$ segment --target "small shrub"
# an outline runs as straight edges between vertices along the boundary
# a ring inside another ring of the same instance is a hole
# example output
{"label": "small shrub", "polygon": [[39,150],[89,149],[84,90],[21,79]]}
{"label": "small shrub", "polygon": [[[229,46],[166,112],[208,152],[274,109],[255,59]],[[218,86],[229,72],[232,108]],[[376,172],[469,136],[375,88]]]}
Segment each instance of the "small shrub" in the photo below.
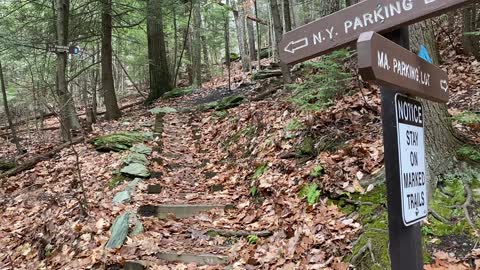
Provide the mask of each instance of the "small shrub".
{"label": "small shrub", "polygon": [[253,245],[257,243],[258,241],[258,236],[256,235],[249,235],[245,238],[247,238],[247,241],[248,243]]}
{"label": "small shrub", "polygon": [[254,173],[253,178],[253,179],[257,179],[264,174],[264,173],[267,169],[267,164],[263,164],[258,166],[257,167]]}
{"label": "small shrub", "polygon": [[478,124],[480,123],[480,114],[474,112],[466,111],[465,111],[453,117],[454,119],[460,123],[467,125]]}
{"label": "small shrub", "polygon": [[467,159],[475,161],[480,162],[480,151],[479,151],[471,146],[464,146],[457,150],[457,154],[460,158],[465,159]]}
{"label": "small shrub", "polygon": [[292,102],[298,105],[303,109],[310,110],[318,110],[323,108],[332,104],[334,99],[339,96],[344,94],[346,89],[346,84],[352,77],[351,73],[345,71],[343,64],[343,61],[351,57],[350,51],[343,49],[342,50],[338,50],[326,56],[321,61],[313,62],[313,61],[305,63],[307,71],[307,73],[310,68],[312,75],[308,76],[307,77],[306,81],[301,84],[295,84],[289,85],[289,88],[293,90]]}
{"label": "small shrub", "polygon": [[310,206],[318,202],[320,195],[320,191],[318,185],[315,183],[309,183],[311,184],[307,184],[302,187],[298,194],[301,199],[306,199],[308,204]]}
{"label": "small shrub", "polygon": [[289,131],[295,131],[300,130],[305,128],[305,125],[298,120],[299,119],[293,118],[287,125],[286,130]]}
{"label": "small shrub", "polygon": [[314,167],[310,173],[310,176],[315,177],[319,177],[323,175],[324,173],[324,168],[322,166],[318,165]]}

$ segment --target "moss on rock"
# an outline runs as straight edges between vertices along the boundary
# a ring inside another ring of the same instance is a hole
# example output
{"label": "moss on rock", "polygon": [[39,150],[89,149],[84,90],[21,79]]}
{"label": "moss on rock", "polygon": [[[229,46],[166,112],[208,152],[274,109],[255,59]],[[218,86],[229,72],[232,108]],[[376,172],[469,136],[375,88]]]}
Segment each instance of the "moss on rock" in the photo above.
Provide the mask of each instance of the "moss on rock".
{"label": "moss on rock", "polygon": [[150,139],[151,135],[147,133],[139,132],[121,132],[97,137],[93,141],[94,146],[97,151],[106,152],[113,151],[118,152],[130,149],[134,144],[143,142]]}
{"label": "moss on rock", "polygon": [[167,99],[170,98],[181,97],[179,96],[187,95],[193,92],[194,90],[194,88],[190,86],[191,87],[175,88],[170,91],[167,92],[162,96]]}
{"label": "moss on rock", "polygon": [[16,167],[16,164],[14,162],[0,161],[0,171],[6,171],[12,169]]}

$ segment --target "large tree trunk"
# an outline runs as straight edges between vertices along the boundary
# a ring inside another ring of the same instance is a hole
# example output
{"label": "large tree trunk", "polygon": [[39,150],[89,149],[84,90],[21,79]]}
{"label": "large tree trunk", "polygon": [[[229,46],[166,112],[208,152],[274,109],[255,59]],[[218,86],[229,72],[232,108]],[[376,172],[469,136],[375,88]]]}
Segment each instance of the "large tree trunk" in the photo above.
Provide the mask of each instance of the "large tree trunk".
{"label": "large tree trunk", "polygon": [[246,40],[245,27],[245,15],[241,3],[238,6],[234,1],[233,4],[234,9],[233,11],[236,28],[238,45],[239,49],[240,57],[241,55],[242,68],[244,72],[248,72],[250,68],[250,63],[248,55],[248,45]]}
{"label": "large tree trunk", "polygon": [[[70,140],[71,136],[71,129],[80,129],[80,126],[73,102],[73,98],[68,91],[68,83],[66,79],[67,61],[68,56],[67,52],[57,53],[56,91],[59,98],[60,117],[61,131],[61,136],[64,141]],[[61,46],[67,46],[68,42],[68,27],[69,5],[69,0],[57,0],[57,19],[56,24],[57,40],[57,44]]]}
{"label": "large tree trunk", "polygon": [[476,59],[480,60],[480,35],[474,35],[468,34],[474,32],[478,32],[480,27],[480,18],[476,17],[478,16],[477,12],[477,8],[480,4],[476,3],[472,3],[471,5],[467,7],[462,11],[463,23],[463,47],[466,52],[472,54]]}
{"label": "large tree trunk", "polygon": [[[283,31],[282,29],[282,25],[279,12],[277,0],[269,0],[273,22],[275,38],[275,43],[274,45],[276,49],[275,48],[276,59],[279,59],[278,55],[279,49],[278,45],[282,38]],[[280,62],[280,66],[282,71],[283,79],[285,84],[291,83],[291,79],[290,70],[287,64],[286,64],[281,61]]]}
{"label": "large tree trunk", "polygon": [[[253,21],[248,19],[246,20],[248,39],[249,50],[250,60],[251,62],[256,61],[257,55],[256,57],[255,34],[254,32]],[[250,7],[246,7],[246,11],[245,9],[247,15],[251,15],[252,14],[251,9]]]}
{"label": "large tree trunk", "polygon": [[166,92],[172,90],[172,85],[167,59],[163,26],[163,20],[161,6],[162,8],[162,0],[149,0],[147,3],[147,24],[148,46],[149,65],[150,83],[150,91],[146,103],[150,103],[159,98]]}
{"label": "large tree trunk", "polygon": [[201,9],[200,0],[191,0],[194,1],[193,6],[193,14],[192,37],[192,64],[193,80],[192,82],[195,87],[201,87],[202,83],[202,79],[201,56],[201,48],[202,44],[201,39]]}
{"label": "large tree trunk", "polygon": [[12,135],[13,141],[16,147],[18,154],[21,154],[23,151],[20,145],[17,135],[15,127],[13,124],[12,117],[9,109],[6,91],[6,87],[5,80],[3,72],[3,68],[1,62],[0,63],[0,81],[4,108],[8,123]]}
{"label": "large tree trunk", "polygon": [[340,8],[340,1],[336,0],[322,0],[321,3],[320,9],[320,13],[319,15],[320,17],[324,17],[333,13],[339,10]]}
{"label": "large tree trunk", "polygon": [[[439,176],[443,175],[451,171],[455,164],[456,151],[461,143],[457,137],[451,123],[446,104],[422,100],[425,111],[425,138],[426,150],[427,176],[430,181],[429,186],[429,196],[433,195],[433,191],[436,187],[439,180]],[[410,26],[410,45],[413,51],[418,51],[420,45],[425,45],[429,52],[435,65],[439,62],[434,32],[431,22],[427,21],[429,20]]]}
{"label": "large tree trunk", "polygon": [[284,20],[284,28],[285,32],[288,32],[292,30],[292,22],[290,14],[290,4],[289,0],[283,0],[283,4]]}
{"label": "large tree trunk", "polygon": [[[231,65],[230,56],[230,40],[229,42],[230,36],[229,38],[230,32],[230,26],[229,21],[230,23],[229,13],[224,11],[225,22],[224,23],[224,33],[225,33],[224,37],[225,43],[225,61],[227,69],[228,77],[228,90],[231,91],[230,68],[230,63]],[[227,5],[229,4],[229,0],[226,0]]]}
{"label": "large tree trunk", "polygon": [[102,46],[101,50],[102,82],[103,89],[104,99],[106,110],[105,118],[108,120],[121,118],[121,112],[119,109],[115,92],[112,70],[112,4],[111,0],[102,0]]}

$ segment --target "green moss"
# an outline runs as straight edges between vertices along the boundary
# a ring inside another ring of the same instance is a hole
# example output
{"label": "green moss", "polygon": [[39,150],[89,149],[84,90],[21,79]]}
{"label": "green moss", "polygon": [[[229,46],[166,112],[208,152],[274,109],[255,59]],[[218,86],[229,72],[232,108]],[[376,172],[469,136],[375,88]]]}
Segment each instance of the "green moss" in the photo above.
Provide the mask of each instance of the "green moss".
{"label": "green moss", "polygon": [[12,169],[16,167],[16,164],[12,162],[10,162],[0,161],[0,171],[6,171]]}
{"label": "green moss", "polygon": [[263,164],[258,166],[257,167],[252,178],[255,179],[257,179],[264,174],[264,172],[268,169],[267,164]]}
{"label": "green moss", "polygon": [[457,121],[460,123],[467,125],[477,124],[480,123],[480,114],[478,113],[473,112],[469,111],[465,111],[453,117],[455,121]]}
{"label": "green moss", "polygon": [[314,144],[314,140],[313,137],[309,136],[308,136],[304,138],[303,139],[298,145],[297,148],[298,155],[299,154],[303,156],[310,156],[314,154],[315,152]]}
{"label": "green moss", "polygon": [[192,93],[194,90],[194,88],[190,86],[190,87],[179,88],[175,88],[170,91],[167,92],[162,96],[167,99],[170,98],[178,97]]}
{"label": "green moss", "polygon": [[222,111],[215,111],[213,114],[214,117],[218,119],[223,119],[227,117],[228,115],[228,111],[224,110],[220,110]]}
{"label": "green moss", "polygon": [[314,167],[309,174],[309,175],[313,177],[317,177],[317,178],[323,175],[324,173],[324,168],[320,165],[318,165]]}
{"label": "green moss", "polygon": [[127,150],[135,144],[151,139],[151,135],[146,133],[138,132],[122,132],[98,137],[93,140],[93,144],[96,150],[104,152],[113,151],[117,152]]}
{"label": "green moss", "polygon": [[114,175],[110,181],[109,180],[108,186],[111,190],[112,189],[119,185],[129,178],[123,175],[119,174],[115,175]]}
{"label": "green moss", "polygon": [[320,194],[319,186],[315,183],[311,183],[304,185],[301,189],[298,194],[301,199],[306,199],[308,204],[308,205],[312,205],[318,202],[321,192]]}
{"label": "green moss", "polygon": [[460,158],[473,161],[480,162],[480,151],[476,149],[471,146],[466,145],[457,150],[457,154]]}
{"label": "green moss", "polygon": [[298,119],[294,118],[287,124],[286,129],[288,131],[294,131],[304,129],[305,127]]}
{"label": "green moss", "polygon": [[241,96],[230,96],[218,101],[216,101],[205,104],[200,104],[202,105],[197,106],[197,109],[203,111],[214,109],[217,111],[223,111],[238,106],[243,102],[245,98]]}

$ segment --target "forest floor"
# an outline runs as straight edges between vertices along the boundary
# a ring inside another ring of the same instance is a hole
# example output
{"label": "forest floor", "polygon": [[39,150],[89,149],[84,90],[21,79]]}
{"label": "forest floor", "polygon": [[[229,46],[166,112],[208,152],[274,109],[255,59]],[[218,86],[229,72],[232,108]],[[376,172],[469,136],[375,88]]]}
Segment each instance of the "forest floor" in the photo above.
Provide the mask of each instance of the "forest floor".
{"label": "forest floor", "polygon": [[[348,269],[351,263],[359,269],[388,269],[387,238],[384,185],[378,180],[383,168],[384,157],[381,126],[379,93],[375,87],[364,87],[359,91],[357,82],[349,84],[348,95],[341,96],[331,105],[320,111],[302,111],[290,101],[291,91],[283,88],[277,77],[251,83],[236,71],[233,91],[227,91],[225,79],[215,78],[201,89],[180,97],[161,100],[149,109],[140,104],[125,111],[120,121],[100,122],[94,125],[94,132],[86,136],[82,142],[66,148],[50,159],[43,160],[30,169],[0,180],[0,269],[142,269],[145,265],[152,269]],[[470,169],[456,172],[445,180],[442,193],[434,193],[432,207],[435,211],[423,224],[422,232],[426,248],[425,269],[480,269],[480,249],[478,243],[480,193],[479,170]],[[469,111],[478,116],[480,105],[480,62],[444,49],[445,62],[442,67],[448,67],[451,84],[450,114],[457,116]],[[144,143],[142,150],[97,151],[91,142],[100,135],[116,134],[132,130],[145,135],[137,142]],[[47,151],[59,142],[48,139],[58,137],[58,131],[46,131],[42,136],[32,135],[22,137],[29,153],[19,161],[27,160],[35,154]],[[453,127],[473,144],[480,144],[480,124],[456,119]],[[142,161],[148,171],[140,179],[129,173],[120,173],[135,153],[148,156],[148,161]],[[244,96],[239,105],[221,110],[208,109],[215,102],[233,96]],[[2,158],[13,153],[14,145],[2,141]],[[118,200],[118,195],[127,192],[129,198]],[[306,80],[297,73],[296,83]],[[137,101],[130,98],[125,104]],[[473,228],[467,221],[473,219]]]}

